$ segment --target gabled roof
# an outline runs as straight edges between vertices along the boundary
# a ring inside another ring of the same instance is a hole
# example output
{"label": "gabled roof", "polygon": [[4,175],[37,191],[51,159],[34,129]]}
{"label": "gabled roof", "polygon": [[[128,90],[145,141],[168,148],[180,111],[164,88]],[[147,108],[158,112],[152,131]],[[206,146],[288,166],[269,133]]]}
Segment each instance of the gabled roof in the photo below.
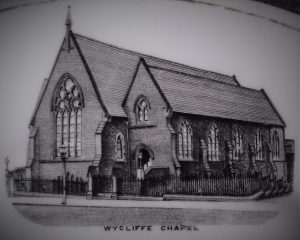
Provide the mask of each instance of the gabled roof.
{"label": "gabled roof", "polygon": [[231,119],[239,120],[243,121],[284,126],[285,124],[281,118],[277,111],[268,98],[265,92],[229,84],[213,81],[203,78],[198,78],[194,76],[181,73],[158,67],[150,67],[151,72],[169,101],[174,112],[179,112],[183,113]]}
{"label": "gabled roof", "polygon": [[139,69],[141,64],[143,65],[149,76],[159,93],[166,105],[168,109],[171,109],[171,106],[168,100],[165,95],[162,91],[159,85],[153,75],[151,71],[150,70],[149,66],[148,66],[143,58],[141,58],[139,63],[138,64],[136,71],[132,80],[126,93],[125,98],[124,97],[122,104],[122,108],[125,105],[130,92],[136,77],[136,75]]}
{"label": "gabled roof", "polygon": [[123,49],[101,42],[88,38],[78,34],[74,33],[76,40],[96,82],[101,96],[110,115],[121,117],[128,117],[122,107],[122,103],[127,91],[134,76],[138,64],[141,58],[145,59],[148,65],[162,66],[167,68],[201,77],[234,85],[238,85],[234,78],[234,77],[217,73],[211,72],[160,59],[154,57]]}
{"label": "gabled roof", "polygon": [[101,95],[110,115],[121,117],[127,117],[122,105],[139,67],[141,58],[150,76],[154,82],[158,83],[158,88],[171,106],[173,111],[177,112],[208,116],[239,120],[243,121],[284,126],[284,122],[264,91],[260,91],[242,87],[236,80],[234,76],[230,76],[194,68],[184,65],[123,49],[101,42],[82,36],[78,34],[74,34],[79,46],[94,77]]}
{"label": "gabled roof", "polygon": [[[146,69],[150,77],[156,86],[169,108],[176,112],[215,117],[267,124],[286,126],[283,120],[267,95],[264,91],[258,91],[240,86],[235,77],[198,69],[184,65],[123,49],[76,34],[70,31],[72,38],[77,49],[84,64],[97,95],[99,101],[107,115],[119,117],[127,117],[122,104],[128,95],[141,62]],[[41,99],[47,86],[47,81],[46,81],[41,92],[41,95],[31,120],[32,125]]]}
{"label": "gabled roof", "polygon": [[[90,80],[92,84],[96,94],[99,102],[101,105],[106,116],[108,116],[109,115],[106,107],[104,104],[99,92],[99,90],[96,83],[92,73],[85,59],[74,35],[72,31],[68,31],[72,39],[81,59],[86,70]],[[50,73],[50,77],[49,78],[44,80],[39,96],[30,121],[29,127],[33,125],[34,125],[35,118],[40,105],[43,97],[45,93],[49,82],[55,69],[57,62],[64,45],[66,42],[66,38],[65,36],[61,45],[58,53],[57,54],[54,64]]]}

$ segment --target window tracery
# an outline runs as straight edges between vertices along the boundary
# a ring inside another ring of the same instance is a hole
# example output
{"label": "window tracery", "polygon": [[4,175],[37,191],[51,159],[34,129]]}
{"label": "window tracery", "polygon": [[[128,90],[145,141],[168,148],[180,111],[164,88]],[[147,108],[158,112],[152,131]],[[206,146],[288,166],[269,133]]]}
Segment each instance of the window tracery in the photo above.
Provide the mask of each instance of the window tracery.
{"label": "window tracery", "polygon": [[180,125],[178,135],[178,150],[179,158],[184,159],[192,159],[192,129],[190,125],[187,120],[184,120]]}
{"label": "window tracery", "polygon": [[59,157],[59,146],[63,144],[68,147],[68,157],[77,157],[81,156],[81,124],[83,101],[83,97],[79,87],[73,79],[69,76],[65,76],[58,86],[54,98],[54,103],[53,109],[55,113],[56,133],[56,156]]}

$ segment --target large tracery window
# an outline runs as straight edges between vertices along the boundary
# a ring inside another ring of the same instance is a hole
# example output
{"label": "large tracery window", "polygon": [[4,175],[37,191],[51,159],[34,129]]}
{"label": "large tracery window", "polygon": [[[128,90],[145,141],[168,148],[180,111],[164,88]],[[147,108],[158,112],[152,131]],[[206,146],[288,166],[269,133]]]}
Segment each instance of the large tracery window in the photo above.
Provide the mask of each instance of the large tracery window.
{"label": "large tracery window", "polygon": [[256,131],[255,138],[255,145],[256,159],[260,159],[259,160],[263,159],[263,136],[260,130],[261,129],[257,129]]}
{"label": "large tracery window", "polygon": [[80,90],[78,85],[69,76],[65,76],[58,86],[56,91],[54,100],[53,105],[53,110],[55,111],[56,125],[56,156],[59,157],[59,149],[60,145],[65,144],[68,148],[68,157],[77,157],[81,156],[81,118],[83,102],[83,97]]}
{"label": "large tracery window", "polygon": [[273,132],[272,141],[272,145],[273,155],[273,159],[277,160],[279,159],[280,151],[280,144],[279,137],[277,131],[275,131]]}
{"label": "large tracery window", "polygon": [[241,129],[237,127],[235,127],[234,126],[232,135],[233,139],[233,158],[236,159],[240,159],[243,152],[243,141],[242,136]]}
{"label": "large tracery window", "polygon": [[185,120],[180,124],[178,136],[178,148],[179,158],[184,159],[192,159],[192,129],[189,123]]}
{"label": "large tracery window", "polygon": [[220,160],[219,147],[219,131],[216,125],[217,124],[213,124],[209,130],[208,141],[208,160],[211,161],[218,161]]}

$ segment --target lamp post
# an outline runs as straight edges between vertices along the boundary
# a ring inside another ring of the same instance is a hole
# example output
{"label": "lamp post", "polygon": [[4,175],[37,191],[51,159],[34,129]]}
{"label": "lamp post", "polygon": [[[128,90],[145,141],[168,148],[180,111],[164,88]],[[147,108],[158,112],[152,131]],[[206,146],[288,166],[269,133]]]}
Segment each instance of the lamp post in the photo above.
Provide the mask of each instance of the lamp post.
{"label": "lamp post", "polygon": [[8,167],[10,161],[8,157],[5,158],[6,170],[6,174],[7,176],[9,172]]}
{"label": "lamp post", "polygon": [[65,178],[66,174],[66,167],[67,151],[67,145],[66,147],[63,143],[61,146],[60,144],[59,150],[60,148],[60,152],[62,163],[62,173],[63,185],[63,189],[62,204],[66,205],[66,176]]}
{"label": "lamp post", "polygon": [[13,178],[9,175],[9,171],[8,166],[10,161],[8,157],[6,157],[4,161],[6,165],[5,175],[6,177],[6,188],[8,196],[8,197],[12,196],[13,191],[14,187]]}

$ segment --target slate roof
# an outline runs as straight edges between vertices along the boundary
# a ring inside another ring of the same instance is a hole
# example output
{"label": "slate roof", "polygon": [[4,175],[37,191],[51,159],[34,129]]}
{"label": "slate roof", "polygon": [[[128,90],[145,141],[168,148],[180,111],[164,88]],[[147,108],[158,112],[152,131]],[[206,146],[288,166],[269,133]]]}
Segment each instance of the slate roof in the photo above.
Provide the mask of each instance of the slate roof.
{"label": "slate roof", "polygon": [[144,59],[155,79],[172,107],[173,111],[177,112],[200,115],[245,121],[284,126],[284,122],[264,91],[260,91],[242,87],[238,83],[234,77],[191,67],[123,49],[76,34],[74,34],[75,38],[90,69],[104,103],[110,115],[120,117],[127,117],[122,105],[122,103],[139,64],[141,58]]}
{"label": "slate roof", "polygon": [[118,48],[114,46],[93,40],[75,33],[74,35],[92,73],[97,84],[101,96],[105,105],[108,109],[110,116],[128,117],[121,105],[134,74],[140,58],[144,58],[147,62],[147,64],[157,66],[162,66],[166,68],[195,75],[196,76],[201,76],[210,79],[236,85],[237,83],[234,78],[230,76],[212,72],[194,68],[180,64],[164,60],[130,51]]}
{"label": "slate roof", "polygon": [[284,125],[281,119],[267,98],[264,92],[251,89],[230,84],[226,84],[202,78],[198,78],[190,75],[183,74],[160,68],[150,67],[151,72],[158,83],[161,89],[170,103],[174,112],[177,112],[223,118],[240,120],[250,122],[255,122],[267,124]]}

